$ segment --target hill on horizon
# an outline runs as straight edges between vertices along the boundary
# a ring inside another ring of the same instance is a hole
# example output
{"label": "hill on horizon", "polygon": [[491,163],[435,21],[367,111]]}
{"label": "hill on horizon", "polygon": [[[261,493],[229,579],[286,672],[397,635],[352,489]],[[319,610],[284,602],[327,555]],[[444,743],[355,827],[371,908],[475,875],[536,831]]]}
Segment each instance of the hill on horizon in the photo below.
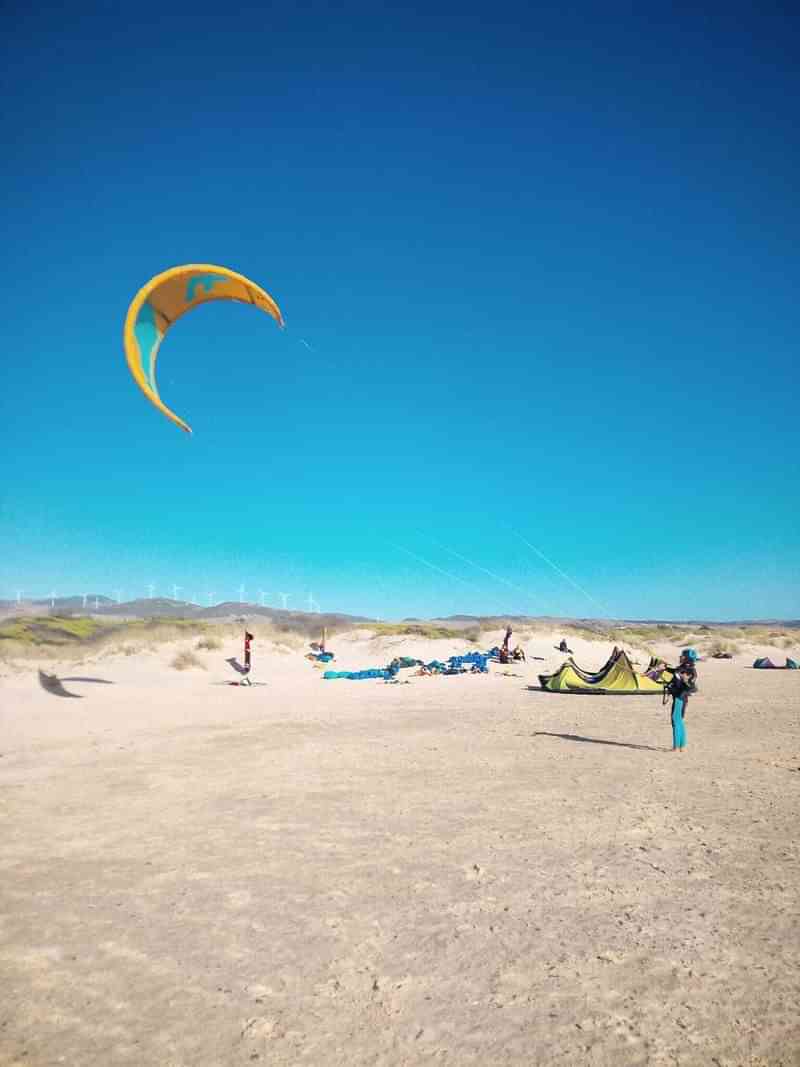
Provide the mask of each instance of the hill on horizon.
{"label": "hill on horizon", "polygon": [[[0,618],[27,617],[34,615],[65,615],[144,619],[148,618],[212,620],[225,620],[257,616],[284,624],[294,619],[302,620],[305,626],[312,617],[318,619],[321,625],[338,625],[387,621],[368,616],[335,611],[315,612],[277,608],[248,602],[226,601],[210,606],[165,597],[141,598],[119,603],[110,596],[93,594],[23,599],[0,599]],[[454,614],[432,616],[428,619],[404,617],[398,621],[405,623],[437,623],[467,626],[478,624],[487,629],[501,628],[506,625],[570,625],[587,626],[598,630],[615,629],[621,626],[654,626],[703,628],[708,627],[776,626],[792,629],[800,628],[800,619],[744,619],[722,622],[711,619],[692,619],[670,620],[645,618],[629,619],[600,619],[585,617],[572,617],[492,614],[488,615]]]}

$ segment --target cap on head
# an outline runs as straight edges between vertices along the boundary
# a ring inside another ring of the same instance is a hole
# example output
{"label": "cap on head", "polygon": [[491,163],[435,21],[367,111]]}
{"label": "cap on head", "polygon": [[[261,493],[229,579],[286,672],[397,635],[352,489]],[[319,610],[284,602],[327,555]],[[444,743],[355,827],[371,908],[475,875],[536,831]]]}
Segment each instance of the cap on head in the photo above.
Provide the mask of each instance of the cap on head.
{"label": "cap on head", "polygon": [[681,651],[681,657],[688,659],[693,663],[697,661],[698,655],[696,651],[692,648],[686,648]]}

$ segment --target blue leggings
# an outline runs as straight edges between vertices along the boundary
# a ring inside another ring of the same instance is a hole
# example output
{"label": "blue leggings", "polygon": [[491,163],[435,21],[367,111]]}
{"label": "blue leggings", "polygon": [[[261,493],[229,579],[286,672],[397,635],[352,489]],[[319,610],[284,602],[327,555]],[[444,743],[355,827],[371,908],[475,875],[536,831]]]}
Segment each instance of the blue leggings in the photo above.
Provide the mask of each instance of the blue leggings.
{"label": "blue leggings", "polygon": [[684,698],[676,697],[673,701],[671,717],[673,736],[673,747],[681,749],[686,746],[686,732],[683,715],[684,707]]}

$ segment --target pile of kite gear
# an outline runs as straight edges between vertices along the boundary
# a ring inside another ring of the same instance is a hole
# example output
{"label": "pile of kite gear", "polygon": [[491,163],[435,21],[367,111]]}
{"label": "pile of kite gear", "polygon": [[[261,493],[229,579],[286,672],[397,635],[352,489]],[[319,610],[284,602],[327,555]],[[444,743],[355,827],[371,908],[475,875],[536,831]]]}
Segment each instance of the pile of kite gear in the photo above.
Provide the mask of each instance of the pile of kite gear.
{"label": "pile of kite gear", "polygon": [[327,629],[323,627],[321,642],[313,642],[310,644],[311,652],[306,654],[305,658],[312,662],[314,666],[319,666],[331,662],[335,658],[335,654],[326,649]]}
{"label": "pile of kite gear", "polygon": [[395,672],[386,669],[375,668],[352,672],[327,670],[322,677],[326,680],[345,679],[352,680],[383,679],[387,681],[394,677]]}
{"label": "pile of kite gear", "polygon": [[421,661],[411,657],[404,656],[402,657],[395,657],[388,666],[388,669],[392,669],[397,670],[415,667],[420,665]]}
{"label": "pile of kite gear", "polygon": [[334,653],[326,651],[324,652],[311,652],[306,654],[305,658],[310,661],[322,664],[331,662],[335,657]]}
{"label": "pile of kite gear", "polygon": [[711,659],[733,659],[733,655],[731,653],[722,651],[718,651],[711,654]]}
{"label": "pile of kite gear", "polygon": [[450,657],[446,663],[436,660],[427,662],[409,657],[396,657],[385,668],[374,668],[358,671],[326,671],[322,677],[326,680],[344,679],[351,680],[382,679],[387,682],[393,680],[401,669],[417,668],[417,675],[451,675],[467,673],[488,673],[488,662],[491,657],[488,653],[471,652],[464,655]]}
{"label": "pile of kite gear", "polygon": [[795,670],[800,669],[800,667],[796,661],[787,657],[785,665],[779,665],[774,663],[768,658],[759,658],[754,661],[753,668],[758,669],[771,669],[784,670],[782,669]]}
{"label": "pile of kite gear", "polygon": [[580,668],[570,656],[554,674],[538,676],[542,690],[550,692],[626,695],[662,695],[665,685],[671,680],[672,672],[660,661],[651,661],[650,672],[658,671],[656,678],[648,674],[640,674],[635,671],[630,659],[623,650],[615,647],[606,663],[597,672],[590,672]]}

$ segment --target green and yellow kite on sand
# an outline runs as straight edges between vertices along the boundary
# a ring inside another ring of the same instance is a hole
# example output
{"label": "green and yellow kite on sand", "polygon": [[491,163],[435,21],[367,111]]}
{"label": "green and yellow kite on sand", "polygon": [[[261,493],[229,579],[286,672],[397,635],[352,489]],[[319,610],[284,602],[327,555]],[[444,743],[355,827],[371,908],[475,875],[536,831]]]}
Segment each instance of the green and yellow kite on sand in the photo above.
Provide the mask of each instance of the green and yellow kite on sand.
{"label": "green and yellow kite on sand", "polygon": [[671,676],[671,672],[661,672],[656,678],[636,672],[628,656],[623,650],[615,648],[605,665],[598,672],[587,672],[580,668],[571,657],[564,662],[557,672],[549,675],[540,675],[539,679],[542,690],[552,692],[633,695],[659,695],[663,693],[665,684]]}

